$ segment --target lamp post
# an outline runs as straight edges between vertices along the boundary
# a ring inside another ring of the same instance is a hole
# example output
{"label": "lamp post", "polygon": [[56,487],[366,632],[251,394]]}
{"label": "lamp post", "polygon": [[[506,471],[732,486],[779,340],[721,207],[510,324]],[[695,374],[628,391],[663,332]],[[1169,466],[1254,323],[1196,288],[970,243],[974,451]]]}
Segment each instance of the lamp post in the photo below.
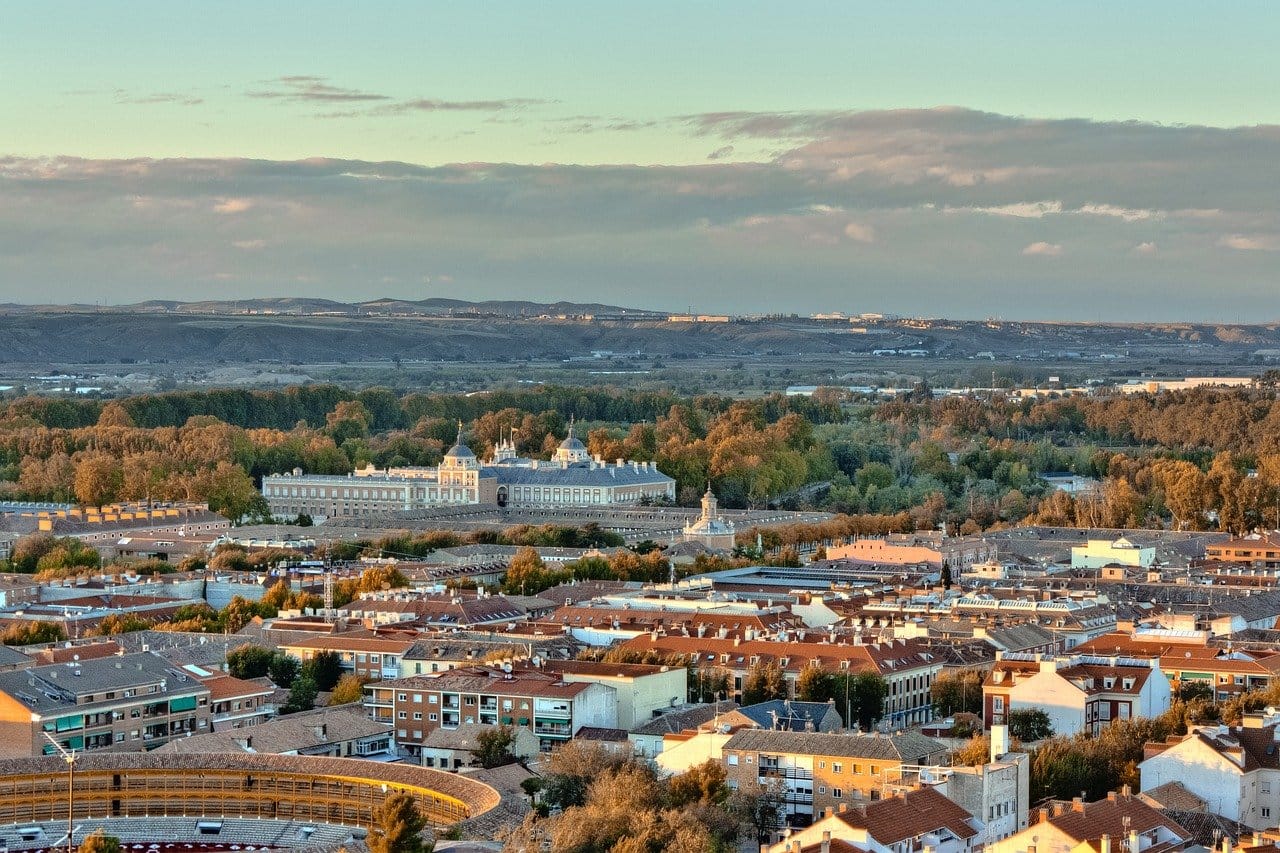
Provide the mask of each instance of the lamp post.
{"label": "lamp post", "polygon": [[75,848],[73,839],[74,827],[74,770],[77,757],[74,750],[69,751],[47,732],[43,732],[44,737],[51,743],[66,763],[68,768],[68,790],[67,833],[67,853],[74,853]]}

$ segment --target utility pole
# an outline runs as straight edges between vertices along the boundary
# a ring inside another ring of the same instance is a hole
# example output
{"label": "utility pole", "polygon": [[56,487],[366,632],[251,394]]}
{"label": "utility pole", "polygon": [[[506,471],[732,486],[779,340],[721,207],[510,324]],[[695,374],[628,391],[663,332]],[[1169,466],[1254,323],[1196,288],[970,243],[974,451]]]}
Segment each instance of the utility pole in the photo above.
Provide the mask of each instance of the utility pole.
{"label": "utility pole", "polygon": [[67,833],[67,853],[76,853],[73,839],[74,829],[74,770],[77,756],[74,750],[69,751],[58,741],[47,732],[43,732],[44,737],[51,743],[66,763],[68,767],[68,790]]}

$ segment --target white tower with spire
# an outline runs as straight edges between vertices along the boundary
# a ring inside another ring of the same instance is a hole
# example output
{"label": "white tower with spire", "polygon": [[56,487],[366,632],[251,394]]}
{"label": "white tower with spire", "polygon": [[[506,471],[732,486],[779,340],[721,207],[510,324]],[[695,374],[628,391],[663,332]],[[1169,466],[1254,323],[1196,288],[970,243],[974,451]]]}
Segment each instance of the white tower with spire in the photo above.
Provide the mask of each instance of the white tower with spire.
{"label": "white tower with spire", "polygon": [[718,508],[718,501],[709,483],[701,501],[702,512],[698,520],[685,526],[683,534],[684,541],[696,541],[713,550],[732,550],[735,546],[735,525],[720,515]]}

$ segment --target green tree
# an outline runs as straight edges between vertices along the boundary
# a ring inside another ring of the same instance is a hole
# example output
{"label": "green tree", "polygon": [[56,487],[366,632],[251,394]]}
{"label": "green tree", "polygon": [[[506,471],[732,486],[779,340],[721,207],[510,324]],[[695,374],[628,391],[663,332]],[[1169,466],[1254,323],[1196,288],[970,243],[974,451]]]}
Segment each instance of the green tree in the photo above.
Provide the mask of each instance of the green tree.
{"label": "green tree", "polygon": [[334,651],[325,650],[317,653],[302,665],[301,676],[312,680],[319,691],[331,691],[337,684],[343,673],[340,656]]}
{"label": "green tree", "polygon": [[976,672],[962,672],[955,674],[940,673],[934,680],[931,687],[932,704],[937,715],[945,717],[958,713],[971,713],[980,714],[982,710],[982,677]]}
{"label": "green tree", "polygon": [[273,683],[280,687],[289,688],[299,676],[301,669],[301,662],[292,656],[276,650],[272,655],[268,664],[267,674]]}
{"label": "green tree", "polygon": [[512,752],[511,748],[515,741],[515,732],[508,726],[498,726],[485,729],[476,736],[476,745],[471,752],[484,769],[488,769],[513,763],[516,759]]}
{"label": "green tree", "polygon": [[762,659],[748,670],[742,684],[742,705],[751,705],[775,699],[787,699],[787,684],[779,661]]}
{"label": "green tree", "polygon": [[315,703],[318,693],[316,682],[307,676],[301,676],[294,681],[286,703],[280,710],[281,715],[311,710],[315,707]]}
{"label": "green tree", "polygon": [[422,840],[421,833],[428,825],[415,800],[409,793],[398,792],[388,795],[375,815],[375,823],[366,843],[371,853],[429,853],[430,847]]}
{"label": "green tree", "polygon": [[268,675],[268,670],[275,653],[270,649],[252,644],[246,644],[228,652],[226,659],[229,673],[234,677],[243,679],[256,678]]}
{"label": "green tree", "polygon": [[0,634],[0,643],[6,645],[17,646],[60,642],[68,639],[64,630],[59,624],[48,622],[13,623]]}
{"label": "green tree", "polygon": [[1008,715],[1008,723],[1010,735],[1024,742],[1038,741],[1053,735],[1053,731],[1051,721],[1047,713],[1041,708],[1011,710]]}
{"label": "green tree", "polygon": [[797,677],[795,686],[797,699],[809,702],[824,702],[834,697],[835,679],[830,671],[819,665],[811,663],[802,670]]}

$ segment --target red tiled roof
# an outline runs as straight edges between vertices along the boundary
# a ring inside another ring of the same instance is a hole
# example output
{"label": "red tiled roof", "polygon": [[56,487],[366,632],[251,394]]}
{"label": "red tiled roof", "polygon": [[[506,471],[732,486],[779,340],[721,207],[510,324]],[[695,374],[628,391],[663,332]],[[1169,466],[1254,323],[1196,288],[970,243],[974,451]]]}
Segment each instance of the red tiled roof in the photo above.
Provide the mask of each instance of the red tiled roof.
{"label": "red tiled roof", "polygon": [[854,829],[863,829],[880,844],[887,846],[944,828],[963,840],[979,834],[972,822],[973,816],[966,810],[930,786],[906,792],[902,795],[862,804],[834,816]]}

